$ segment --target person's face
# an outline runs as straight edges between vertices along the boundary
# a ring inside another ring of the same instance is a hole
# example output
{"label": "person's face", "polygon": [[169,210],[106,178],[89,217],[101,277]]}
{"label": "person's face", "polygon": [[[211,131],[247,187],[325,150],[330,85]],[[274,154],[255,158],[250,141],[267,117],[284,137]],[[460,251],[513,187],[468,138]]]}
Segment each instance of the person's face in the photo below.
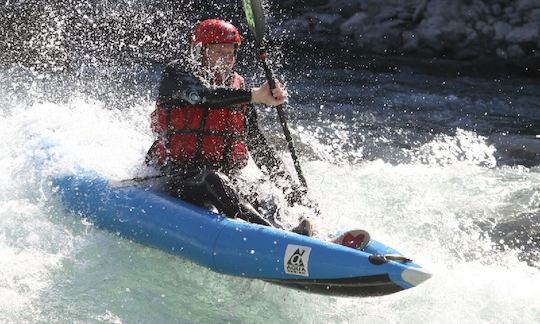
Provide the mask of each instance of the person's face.
{"label": "person's face", "polygon": [[235,56],[236,52],[235,48],[235,44],[210,44],[206,46],[203,57],[204,66],[208,67],[208,68],[222,72],[230,72],[235,62]]}

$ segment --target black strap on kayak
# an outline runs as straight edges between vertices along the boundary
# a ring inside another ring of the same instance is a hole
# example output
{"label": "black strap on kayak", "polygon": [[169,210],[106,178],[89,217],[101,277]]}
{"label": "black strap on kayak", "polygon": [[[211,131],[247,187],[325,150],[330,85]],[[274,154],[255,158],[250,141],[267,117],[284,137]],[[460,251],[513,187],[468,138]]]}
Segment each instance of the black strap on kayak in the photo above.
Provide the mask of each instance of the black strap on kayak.
{"label": "black strap on kayak", "polygon": [[120,183],[137,182],[143,182],[149,180],[156,179],[168,176],[173,176],[169,174],[161,174],[159,175],[148,176],[142,177],[135,177],[135,178],[119,180],[118,182]]}
{"label": "black strap on kayak", "polygon": [[[266,26],[264,10],[260,0],[243,0],[243,7],[248,26],[255,39],[256,45],[260,50],[258,59],[262,66],[271,89],[272,91],[276,87],[274,74],[266,60],[268,56],[266,49],[267,41],[265,36],[266,32]],[[276,107],[281,125],[286,138],[287,144],[289,150],[301,185],[307,190],[307,183],[302,171],[296,152],[290,131],[287,124],[286,116],[284,110],[284,105],[280,105]]]}

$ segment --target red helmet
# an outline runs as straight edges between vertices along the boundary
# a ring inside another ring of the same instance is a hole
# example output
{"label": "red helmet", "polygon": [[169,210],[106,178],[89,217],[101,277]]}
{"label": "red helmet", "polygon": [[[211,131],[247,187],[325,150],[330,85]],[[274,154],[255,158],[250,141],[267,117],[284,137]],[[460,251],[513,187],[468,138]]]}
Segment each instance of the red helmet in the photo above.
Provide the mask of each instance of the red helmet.
{"label": "red helmet", "polygon": [[241,39],[239,32],[235,26],[228,22],[217,19],[206,19],[198,22],[194,28],[192,35],[192,46],[199,44],[203,45],[223,43],[230,43],[240,45]]}

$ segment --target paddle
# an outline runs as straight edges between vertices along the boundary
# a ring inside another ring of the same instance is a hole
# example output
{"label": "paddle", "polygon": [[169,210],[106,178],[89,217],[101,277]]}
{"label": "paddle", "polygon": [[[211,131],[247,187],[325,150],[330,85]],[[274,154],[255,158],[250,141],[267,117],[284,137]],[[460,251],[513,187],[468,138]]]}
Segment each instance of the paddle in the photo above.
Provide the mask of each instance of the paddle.
{"label": "paddle", "polygon": [[[263,68],[269,85],[272,90],[276,87],[274,74],[267,61],[266,40],[265,34],[266,27],[264,10],[260,0],[242,0],[244,11],[249,28],[254,37],[256,45],[259,49],[259,56],[258,58]],[[295,169],[298,175],[298,178],[303,188],[307,191],[307,183],[302,171],[288,126],[284,110],[284,105],[280,105],[276,107],[281,125],[287,142],[288,148],[292,157]]]}

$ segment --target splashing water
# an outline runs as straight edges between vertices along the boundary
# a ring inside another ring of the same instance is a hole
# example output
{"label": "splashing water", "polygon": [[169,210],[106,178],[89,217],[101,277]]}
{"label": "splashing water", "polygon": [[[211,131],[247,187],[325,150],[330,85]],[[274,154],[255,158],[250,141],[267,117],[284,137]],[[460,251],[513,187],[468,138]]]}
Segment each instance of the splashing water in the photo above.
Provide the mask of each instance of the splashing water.
{"label": "splashing water", "polygon": [[[359,322],[386,323],[516,323],[536,323],[540,317],[540,302],[536,295],[540,287],[537,237],[532,227],[525,228],[525,237],[520,244],[509,244],[507,231],[502,236],[494,234],[499,225],[526,215],[538,216],[540,212],[540,172],[538,168],[510,164],[499,158],[500,145],[481,129],[475,130],[456,121],[451,131],[429,131],[442,117],[444,123],[453,118],[456,101],[473,110],[481,100],[446,94],[429,96],[442,111],[424,118],[433,124],[410,127],[410,119],[390,120],[382,116],[395,106],[374,99],[372,108],[356,104],[366,98],[359,95],[350,104],[329,101],[321,108],[319,99],[303,97],[295,108],[302,117],[290,123],[304,158],[303,164],[312,194],[320,204],[322,214],[316,221],[317,228],[325,235],[352,228],[365,228],[375,238],[396,248],[433,272],[435,277],[419,287],[390,296],[360,299],[326,297],[292,290],[257,281],[219,275],[185,260],[125,240],[113,234],[98,230],[78,217],[65,212],[51,193],[46,176],[57,172],[76,171],[80,164],[112,179],[128,178],[136,174],[152,141],[148,125],[158,72],[150,68],[143,73],[154,77],[146,82],[139,83],[128,99],[117,101],[108,99],[125,96],[127,89],[117,85],[118,80],[90,79],[83,84],[95,87],[93,92],[81,92],[82,84],[70,84],[70,78],[55,80],[2,73],[9,84],[0,89],[0,217],[0,322],[95,322],[118,323],[145,322],[263,322],[342,323]],[[56,143],[55,158],[44,165],[35,164],[43,153],[40,148],[44,139]],[[275,143],[280,136],[272,125],[273,110],[261,110],[263,125]],[[411,91],[393,99],[405,106],[420,99]],[[382,73],[380,84],[364,89],[368,94],[394,84]],[[124,66],[126,74],[136,74],[137,68]],[[336,118],[339,113],[351,115],[346,118]],[[98,95],[111,89],[105,99]],[[363,79],[363,71],[352,75]],[[412,91],[419,85],[409,82]],[[341,86],[340,78],[332,81]],[[15,76],[25,80],[14,82]],[[321,69],[320,74],[333,72]]]}

